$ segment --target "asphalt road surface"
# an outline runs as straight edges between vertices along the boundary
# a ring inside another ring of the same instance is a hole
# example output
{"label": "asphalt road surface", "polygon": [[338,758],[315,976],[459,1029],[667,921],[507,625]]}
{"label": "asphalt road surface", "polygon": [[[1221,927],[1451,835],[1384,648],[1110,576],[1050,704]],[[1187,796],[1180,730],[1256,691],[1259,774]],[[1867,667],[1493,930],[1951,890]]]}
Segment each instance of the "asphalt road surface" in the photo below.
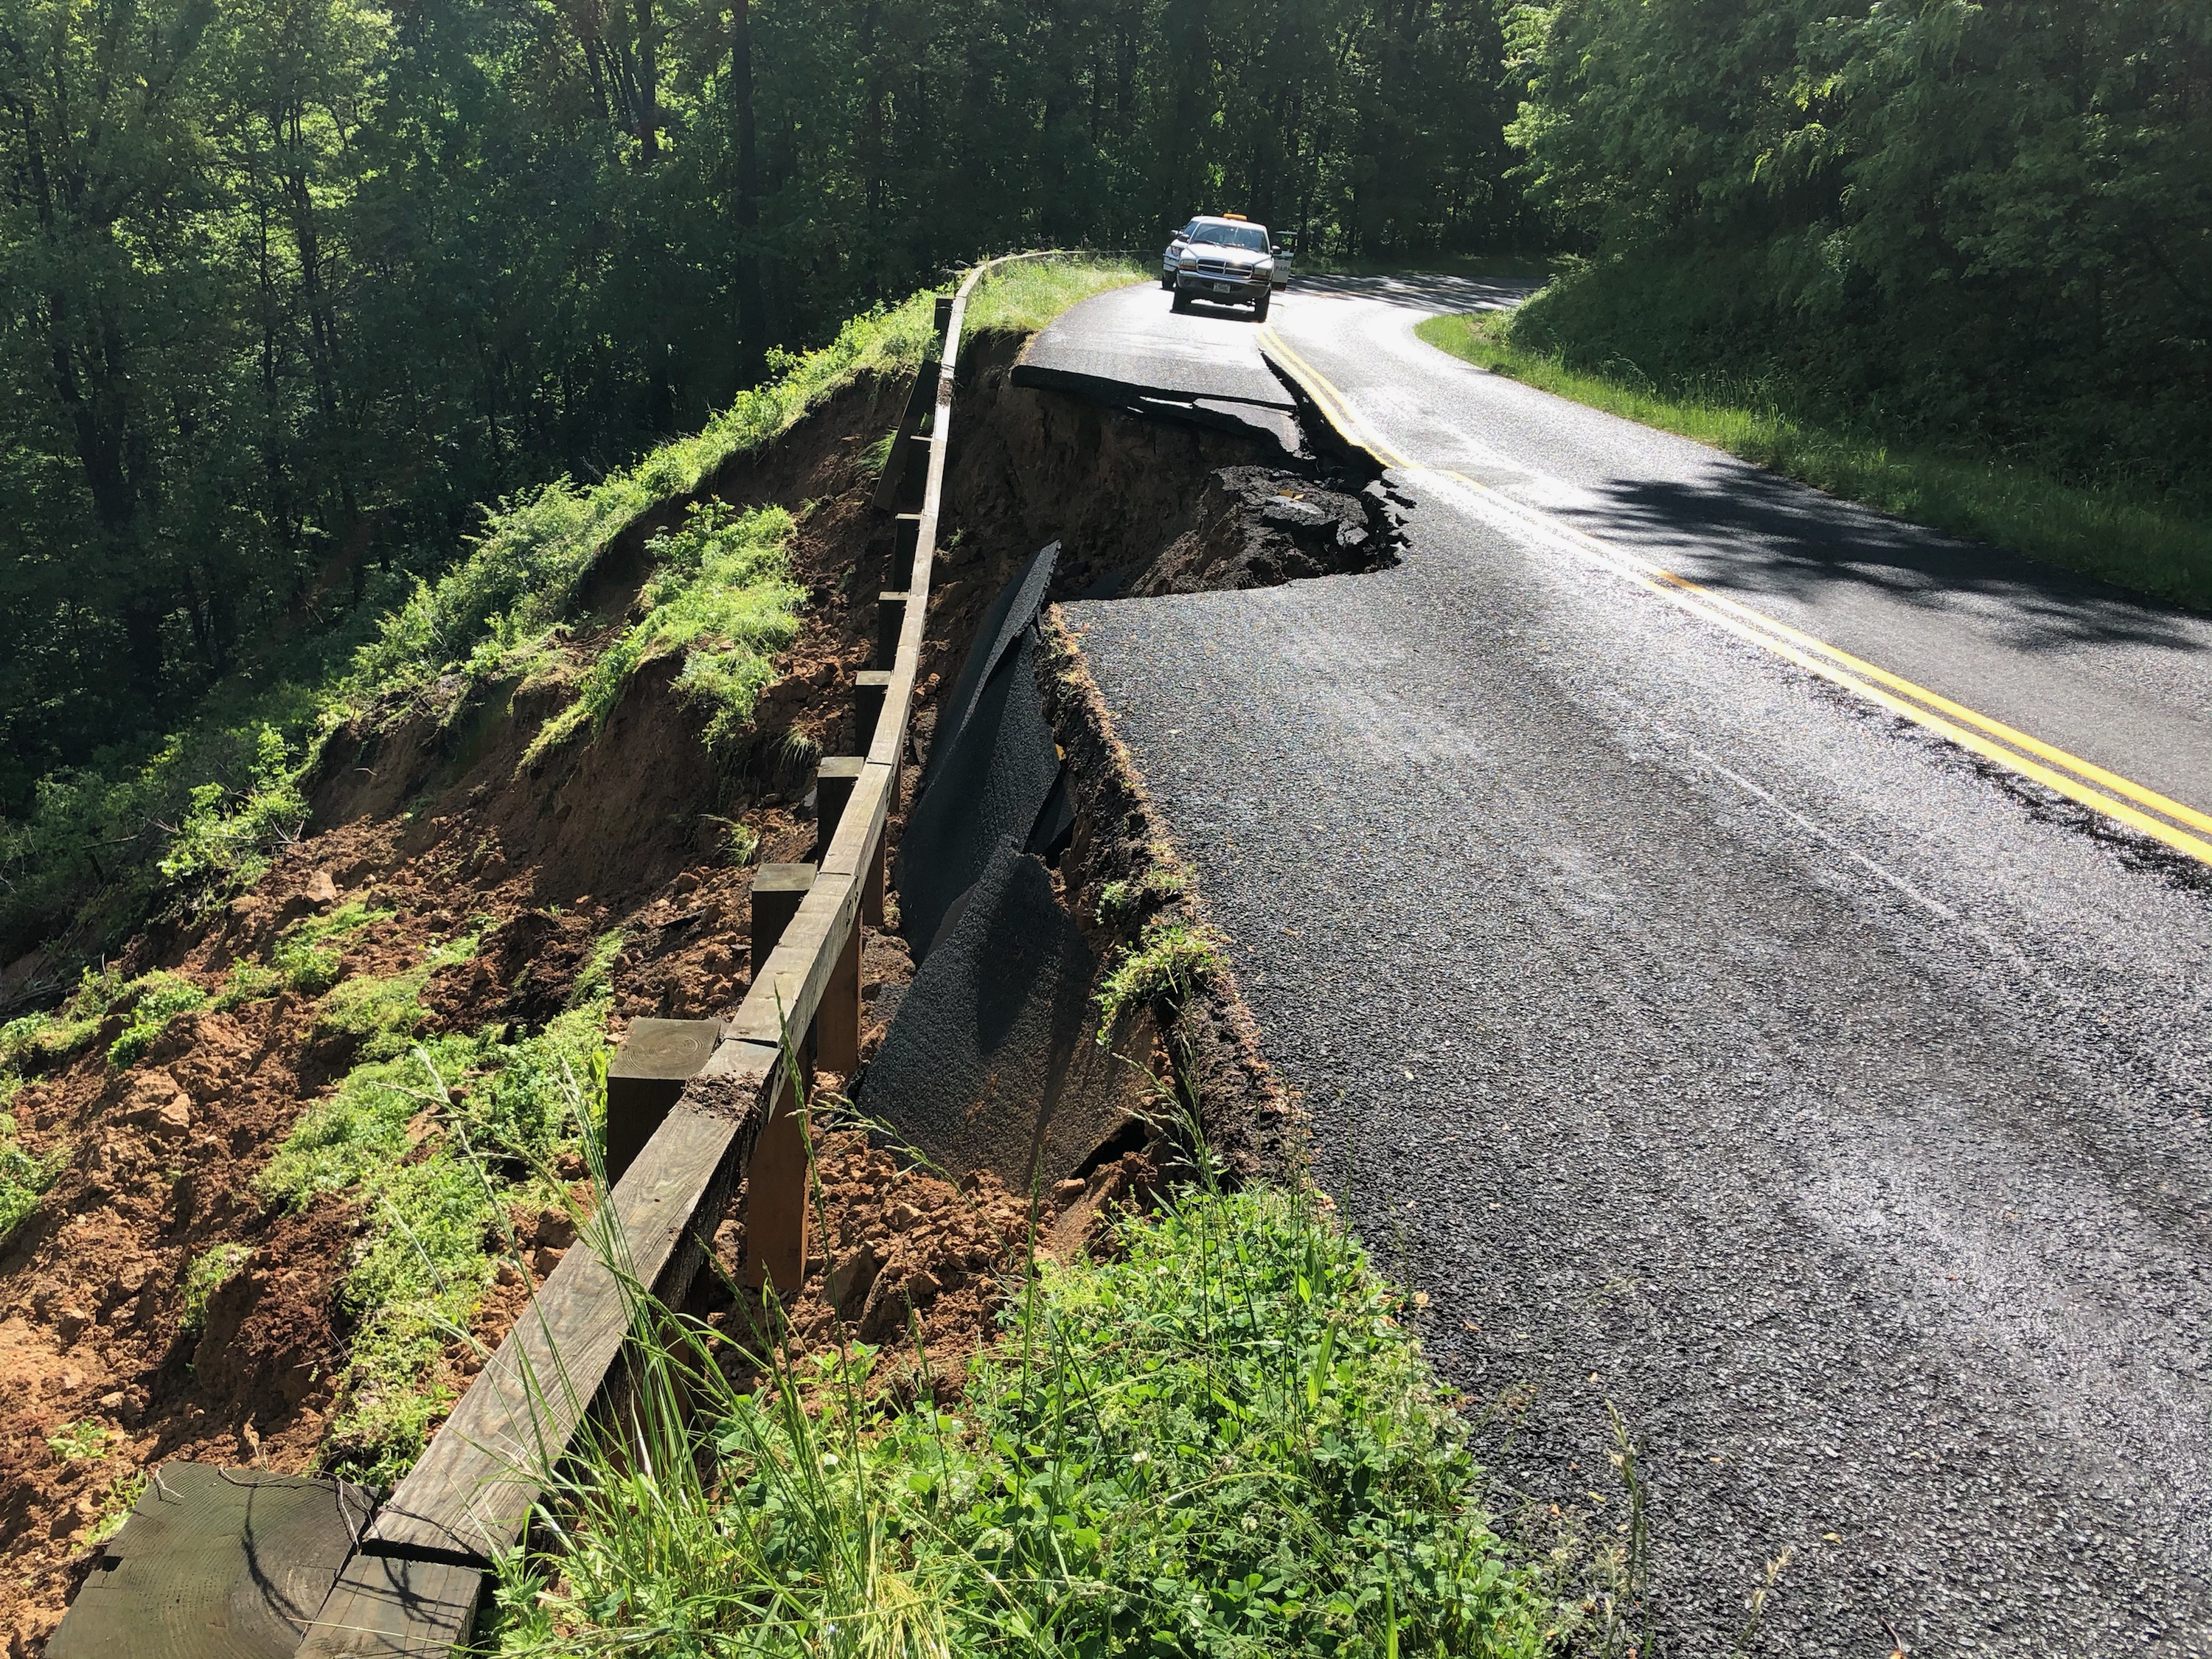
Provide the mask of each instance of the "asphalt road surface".
{"label": "asphalt road surface", "polygon": [[[1425,1290],[1430,1352],[1482,1418],[1479,1440],[1522,1526],[1605,1538],[1626,1519],[1608,1407],[1640,1444],[1655,1548],[1650,1595],[1661,1652],[1728,1655],[1747,1623],[1747,1599],[1786,1553],[1749,1651],[1778,1655],[2212,1653],[2212,868],[2189,850],[2212,803],[2212,626],[1859,512],[1687,444],[1488,376],[1413,339],[1419,317],[1511,298],[1480,284],[1427,281],[1299,286],[1276,303],[1270,343],[1381,450],[1416,505],[1398,568],[1258,591],[1071,605],[1096,675],[1223,928],[1269,1056],[1313,1110],[1322,1172],[1385,1264]],[[1062,322],[1099,361],[1169,326],[1166,295],[1150,286],[1100,296]],[[1182,321],[1243,374],[1265,331],[1238,316]]]}

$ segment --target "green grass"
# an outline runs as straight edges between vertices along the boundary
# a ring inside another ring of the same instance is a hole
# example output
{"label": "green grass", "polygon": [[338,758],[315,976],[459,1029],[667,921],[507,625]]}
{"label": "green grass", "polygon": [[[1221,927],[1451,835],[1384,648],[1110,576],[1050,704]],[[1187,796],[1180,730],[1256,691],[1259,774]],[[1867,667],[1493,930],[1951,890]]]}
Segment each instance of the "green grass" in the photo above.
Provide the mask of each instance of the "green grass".
{"label": "green grass", "polygon": [[422,963],[395,975],[359,975],[339,981],[321,997],[314,1020],[318,1032],[351,1039],[361,1060],[390,1060],[404,1052],[430,1015],[420,999],[432,975],[442,968],[472,960],[479,947],[479,934],[471,933],[426,948]]}
{"label": "green grass", "polygon": [[693,507],[678,529],[654,536],[647,545],[655,568],[636,602],[644,617],[599,653],[586,672],[576,700],[542,726],[525,757],[527,763],[589,726],[595,730],[611,712],[631,675],[650,661],[681,653],[684,663],[676,683],[680,693],[710,710],[707,737],[711,746],[724,747],[749,723],[757,696],[775,677],[773,656],[796,640],[806,591],[792,579],[790,551],[797,530],[790,514],[777,506],[740,511],[715,500]]}
{"label": "green grass", "polygon": [[591,1433],[544,1515],[560,1553],[518,1556],[503,1564],[493,1644],[502,1656],[653,1652],[775,1656],[1207,1656],[1207,1659],[1538,1655],[1551,1644],[1551,1609],[1540,1585],[1493,1533],[1480,1502],[1480,1474],[1387,1284],[1304,1192],[1191,1189],[1157,1216],[1124,1223],[1115,1258],[1043,1271],[1010,1290],[1005,1332],[971,1370],[958,1408],[891,1409],[869,1385],[878,1354],[860,1344],[805,1364],[783,1357],[757,1390],[736,1389],[708,1359],[714,1334],[640,1301],[636,1322],[640,1407],[625,1444]]}
{"label": "green grass", "polygon": [[1657,386],[1623,361],[1597,369],[1573,363],[1562,350],[1535,350],[1515,341],[1515,313],[1429,319],[1416,328],[1419,337],[1465,361],[1583,404],[1708,444],[1778,472],[1898,517],[1985,543],[2190,606],[2212,609],[2212,520],[2165,507],[2148,491],[2118,484],[2096,489],[2063,483],[2026,465],[2008,465],[1893,447],[1875,436],[1811,422],[1779,408],[1762,386],[1718,374]]}
{"label": "green grass", "polygon": [[326,991],[337,982],[343,972],[343,942],[351,935],[372,925],[392,919],[395,912],[354,900],[320,917],[307,917],[288,927],[271,953],[269,966],[289,989],[314,995]]}
{"label": "green grass", "polygon": [[1175,915],[1160,915],[1149,921],[1137,942],[1127,949],[1102,980],[1096,998],[1099,1015],[1097,1041],[1107,1044],[1123,1014],[1136,1006],[1181,1004],[1199,989],[1218,981],[1227,973],[1222,937],[1215,930]]}
{"label": "green grass", "polygon": [[107,1056],[110,1066],[120,1069],[137,1061],[178,1016],[205,1007],[210,1000],[207,992],[195,982],[173,972],[156,970],[130,982],[118,1003],[129,1008],[128,1024],[110,1045]]}
{"label": "green grass", "polygon": [[1074,254],[1049,259],[1026,260],[996,268],[980,281],[965,314],[965,329],[973,332],[1033,333],[1083,300],[1106,290],[1157,277],[1157,271],[1121,257]]}
{"label": "green grass", "polygon": [[[331,1095],[308,1107],[258,1182],[264,1198],[297,1211],[332,1194],[360,1205],[365,1230],[337,1299],[352,1328],[335,1418],[321,1457],[326,1471],[380,1484],[397,1480],[422,1452],[430,1421],[451,1402],[433,1376],[440,1352],[465,1334],[493,1273],[509,1205],[564,1202],[555,1167],[578,1150],[586,1122],[603,1109],[608,987],[604,975],[614,951],[593,951],[598,972],[580,979],[571,1007],[535,1035],[507,1042],[497,1031],[434,1037],[393,1054],[398,1038],[417,1024],[388,978],[357,1006],[380,1011],[366,1053]],[[474,950],[472,939],[445,948]]]}

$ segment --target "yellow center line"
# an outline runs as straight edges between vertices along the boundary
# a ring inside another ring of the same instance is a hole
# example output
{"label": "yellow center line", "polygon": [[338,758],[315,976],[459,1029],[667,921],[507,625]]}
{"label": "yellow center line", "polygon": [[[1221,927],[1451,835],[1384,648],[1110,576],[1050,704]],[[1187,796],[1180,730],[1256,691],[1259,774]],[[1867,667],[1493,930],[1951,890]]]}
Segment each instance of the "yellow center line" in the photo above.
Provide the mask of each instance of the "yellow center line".
{"label": "yellow center line", "polygon": [[1262,343],[1281,359],[1322,410],[1348,434],[1396,470],[1430,474],[1471,489],[1531,529],[1571,542],[1654,595],[1956,744],[2200,860],[2212,865],[2212,842],[2189,830],[2212,832],[2212,817],[1931,690],[1559,521],[1465,474],[1414,463],[1352,412],[1348,398],[1269,326],[1261,329]]}

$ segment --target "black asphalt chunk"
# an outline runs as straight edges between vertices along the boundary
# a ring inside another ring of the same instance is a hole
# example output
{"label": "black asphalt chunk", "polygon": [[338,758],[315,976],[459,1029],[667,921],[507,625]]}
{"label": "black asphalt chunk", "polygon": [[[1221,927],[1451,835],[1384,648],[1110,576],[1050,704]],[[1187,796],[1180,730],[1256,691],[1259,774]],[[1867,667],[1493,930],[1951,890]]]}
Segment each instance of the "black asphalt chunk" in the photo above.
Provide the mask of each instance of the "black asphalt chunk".
{"label": "black asphalt chunk", "polygon": [[945,757],[956,749],[989,679],[1020,635],[1036,622],[1049,591],[1061,545],[1055,540],[1039,551],[1018,576],[1002,589],[986,614],[950,696],[943,702],[935,725],[922,787],[925,794],[938,775]]}
{"label": "black asphalt chunk", "polygon": [[1072,1174],[1120,1127],[1139,1098],[1141,1074],[1096,1042],[1089,992],[1095,961],[1074,922],[1060,905],[1046,867],[1011,837],[1002,840],[950,927],[916,971],[860,1089],[860,1109],[888,1126],[894,1137],[958,1176],[988,1169],[1018,1190],[1028,1190],[1034,1175],[1048,1184]]}
{"label": "black asphalt chunk", "polygon": [[933,773],[901,837],[896,856],[902,930],[916,948],[930,948],[956,896],[979,879],[1000,840],[1012,838],[1018,847],[1025,844],[1059,774],[1060,762],[1044,712],[1036,678],[1037,635],[1033,627],[1025,629],[982,684],[971,712],[948,744],[941,739],[933,746]]}

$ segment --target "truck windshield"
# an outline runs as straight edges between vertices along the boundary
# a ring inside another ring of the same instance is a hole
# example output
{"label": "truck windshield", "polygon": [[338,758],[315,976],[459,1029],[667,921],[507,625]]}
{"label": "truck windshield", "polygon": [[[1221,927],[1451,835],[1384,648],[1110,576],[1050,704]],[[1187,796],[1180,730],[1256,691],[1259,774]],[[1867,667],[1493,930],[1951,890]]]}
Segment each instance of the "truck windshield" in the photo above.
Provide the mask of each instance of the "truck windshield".
{"label": "truck windshield", "polygon": [[1267,244],[1264,230],[1258,226],[1231,224],[1201,224],[1194,231],[1192,240],[1200,243],[1263,252],[1267,251]]}

